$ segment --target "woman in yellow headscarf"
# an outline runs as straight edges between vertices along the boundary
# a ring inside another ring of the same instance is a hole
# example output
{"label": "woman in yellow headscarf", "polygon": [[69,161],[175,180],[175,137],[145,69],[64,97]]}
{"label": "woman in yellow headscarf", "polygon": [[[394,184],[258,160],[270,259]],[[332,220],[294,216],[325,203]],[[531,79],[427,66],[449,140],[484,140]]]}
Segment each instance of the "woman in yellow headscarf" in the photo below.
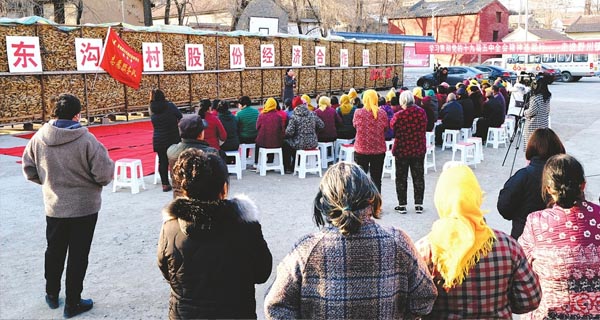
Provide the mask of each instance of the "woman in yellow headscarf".
{"label": "woman in yellow headscarf", "polygon": [[277,101],[273,98],[268,98],[264,106],[263,105],[262,113],[266,113],[276,110],[277,105]]}
{"label": "woman in yellow headscarf", "polygon": [[365,172],[369,173],[378,190],[381,191],[381,180],[384,160],[387,149],[385,141],[385,131],[389,126],[389,120],[385,111],[378,106],[378,95],[376,91],[372,90],[368,90],[363,93],[363,99],[364,107],[355,111],[354,115],[353,124],[356,129],[356,134],[354,146],[355,150],[355,162],[360,165]]}
{"label": "woman in yellow headscarf", "polygon": [[284,134],[284,127],[280,115],[276,112],[277,102],[274,98],[269,98],[263,107],[262,111],[259,115],[256,124],[257,132],[257,136],[255,140],[257,155],[261,147],[262,148],[280,148],[282,145]]}
{"label": "woman in yellow headscarf", "polygon": [[395,96],[396,98],[396,92],[394,88],[392,88],[386,95],[386,102],[388,102],[389,103]]}
{"label": "woman in yellow headscarf", "polygon": [[314,111],[315,109],[315,108],[311,103],[311,98],[307,95],[305,94],[300,97],[306,102],[309,111]]}
{"label": "woman in yellow headscarf", "polygon": [[353,88],[351,88],[348,93],[348,95],[350,99],[350,101],[353,101],[358,95],[355,89]]}
{"label": "woman in yellow headscarf", "polygon": [[484,319],[498,318],[511,319],[513,313],[525,313],[536,309],[541,299],[541,290],[537,277],[532,270],[522,249],[515,240],[504,232],[490,228],[483,217],[484,213],[481,208],[483,193],[475,175],[469,167],[463,164],[456,164],[445,169],[439,177],[434,196],[434,201],[440,218],[434,222],[430,233],[417,242],[418,251],[427,264],[438,288],[438,297],[431,313],[423,319],[459,318]]}

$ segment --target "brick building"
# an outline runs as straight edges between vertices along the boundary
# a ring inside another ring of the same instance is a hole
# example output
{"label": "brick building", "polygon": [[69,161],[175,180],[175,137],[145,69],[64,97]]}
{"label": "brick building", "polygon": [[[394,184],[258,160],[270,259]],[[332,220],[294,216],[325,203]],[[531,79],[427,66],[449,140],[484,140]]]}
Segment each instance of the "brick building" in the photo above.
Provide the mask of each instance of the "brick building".
{"label": "brick building", "polygon": [[[400,17],[388,19],[388,33],[397,34],[427,36],[433,36],[436,42],[498,42],[509,33],[509,10],[497,0],[461,0],[439,1],[432,0],[428,1],[421,0],[410,6],[404,7]],[[464,65],[473,64],[495,56],[477,55],[436,55],[435,59],[443,65]]]}

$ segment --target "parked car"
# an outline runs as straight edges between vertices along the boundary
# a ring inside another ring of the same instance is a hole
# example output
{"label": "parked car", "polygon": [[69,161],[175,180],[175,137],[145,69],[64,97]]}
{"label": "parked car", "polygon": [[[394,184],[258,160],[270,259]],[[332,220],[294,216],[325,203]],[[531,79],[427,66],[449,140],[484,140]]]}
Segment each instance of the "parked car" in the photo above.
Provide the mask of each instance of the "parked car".
{"label": "parked car", "polygon": [[563,80],[563,76],[561,70],[552,68],[550,66],[543,64],[541,64],[541,72],[545,74],[547,74],[553,76],[553,80],[548,84],[552,84],[555,81],[561,81]]}
{"label": "parked car", "polygon": [[[474,78],[480,81],[488,78],[489,74],[474,68],[465,66],[451,66],[447,67],[448,71],[448,75],[445,82],[452,86],[454,86],[458,83],[468,79]],[[435,73],[434,72],[421,76],[417,81],[417,85],[427,89],[431,88],[439,84],[434,77]]]}
{"label": "parked car", "polygon": [[491,65],[479,65],[473,67],[481,71],[489,73],[489,80],[493,81],[500,77],[504,81],[508,81],[512,83],[516,82],[517,76],[516,72],[505,69],[497,66]]}

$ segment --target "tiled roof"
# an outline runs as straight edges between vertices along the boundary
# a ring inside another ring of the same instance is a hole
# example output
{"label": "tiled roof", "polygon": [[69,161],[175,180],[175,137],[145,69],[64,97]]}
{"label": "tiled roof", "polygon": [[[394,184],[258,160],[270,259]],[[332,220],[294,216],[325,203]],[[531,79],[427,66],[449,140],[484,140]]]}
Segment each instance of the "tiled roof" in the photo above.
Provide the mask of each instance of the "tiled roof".
{"label": "tiled roof", "polygon": [[529,33],[530,33],[540,38],[540,40],[559,40],[564,41],[573,40],[567,36],[566,35],[551,29],[528,29]]}
{"label": "tiled roof", "polygon": [[498,0],[457,0],[435,1],[428,1],[420,0],[412,6],[408,8],[397,17],[393,18],[394,19],[414,18],[425,17],[432,17],[432,12],[437,16],[452,16],[477,14],[482,11],[482,9]]}
{"label": "tiled roof", "polygon": [[600,15],[590,15],[586,16],[581,16],[566,29],[565,32],[569,33],[592,32],[600,32]]}

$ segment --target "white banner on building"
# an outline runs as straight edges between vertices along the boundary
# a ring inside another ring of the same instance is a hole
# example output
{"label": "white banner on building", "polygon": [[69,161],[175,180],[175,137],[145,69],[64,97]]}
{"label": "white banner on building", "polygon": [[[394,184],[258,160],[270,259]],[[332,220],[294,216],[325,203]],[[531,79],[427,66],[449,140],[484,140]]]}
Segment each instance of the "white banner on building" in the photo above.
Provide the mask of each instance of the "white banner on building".
{"label": "white banner on building", "polygon": [[246,68],[245,61],[244,46],[240,44],[234,44],[230,45],[230,69],[234,69]]}
{"label": "white banner on building", "polygon": [[205,68],[204,50],[202,44],[185,44],[186,64],[186,71],[193,71],[204,70]]}
{"label": "white banner on building", "polygon": [[362,54],[362,58],[363,66],[369,66],[370,64],[369,53],[369,49],[363,49]]}
{"label": "white banner on building", "polygon": [[348,67],[349,65],[349,56],[348,49],[340,49],[340,67]]}
{"label": "white banner on building", "polygon": [[17,36],[6,36],[6,41],[7,59],[9,67],[9,72],[14,73],[42,72],[42,62],[40,52],[39,37]]}
{"label": "white banner on building", "polygon": [[326,64],[326,56],[325,58],[326,52],[326,47],[316,46],[315,47],[315,65],[318,66],[325,66]]}
{"label": "white banner on building", "polygon": [[164,71],[163,54],[163,50],[162,43],[142,43],[143,63],[143,67],[144,71]]}
{"label": "white banner on building", "polygon": [[274,67],[275,65],[275,51],[274,44],[265,44],[260,46],[261,54],[261,67]]}
{"label": "white banner on building", "polygon": [[102,71],[104,70],[100,67],[101,53],[103,44],[102,39],[96,38],[75,38],[75,52],[77,64],[77,71]]}
{"label": "white banner on building", "polygon": [[295,46],[292,46],[292,67],[297,67],[302,66],[302,46],[297,45],[293,45]]}

